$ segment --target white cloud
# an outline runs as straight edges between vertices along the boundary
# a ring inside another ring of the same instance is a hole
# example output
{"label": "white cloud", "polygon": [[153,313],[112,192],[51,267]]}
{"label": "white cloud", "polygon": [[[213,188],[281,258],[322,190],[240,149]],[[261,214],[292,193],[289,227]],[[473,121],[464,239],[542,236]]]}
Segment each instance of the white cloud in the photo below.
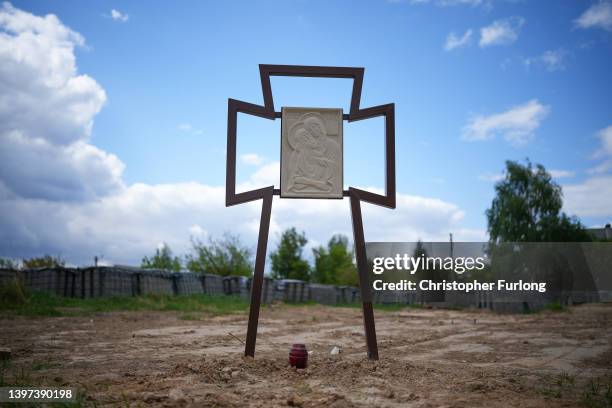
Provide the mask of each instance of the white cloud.
{"label": "white cloud", "polygon": [[0,180],[7,191],[21,197],[57,200],[61,199],[72,200],[88,199],[123,189],[122,174],[124,166],[116,156],[107,153],[88,143],[95,114],[99,112],[106,100],[106,93],[91,77],[78,73],[75,61],[74,48],[86,45],[83,37],[62,24],[55,15],[40,17],[19,10],[4,2],[0,8],[0,125]]}
{"label": "white cloud", "polygon": [[597,2],[590,7],[580,16],[574,21],[576,27],[585,29],[594,28],[600,28],[608,31],[612,31],[612,3],[606,1],[604,2]]}
{"label": "white cloud", "polygon": [[612,175],[603,175],[586,179],[581,183],[563,186],[564,198],[564,208],[568,213],[582,217],[591,216],[612,217]]}
{"label": "white cloud", "polygon": [[182,132],[189,133],[197,136],[203,134],[203,130],[195,128],[192,124],[188,123],[179,123],[181,124],[177,125],[177,129]]}
{"label": "white cloud", "polygon": [[189,228],[189,232],[191,237],[200,239],[201,237],[206,236],[208,235],[206,230],[203,229],[200,225],[196,224],[194,224]]}
{"label": "white cloud", "polygon": [[[55,16],[37,17],[4,4],[0,10],[0,28],[5,31],[0,36],[0,170],[0,256],[19,257],[37,256],[45,253],[61,255],[73,264],[92,263],[94,255],[103,256],[106,263],[137,264],[144,255],[151,254],[160,242],[167,243],[176,254],[183,254],[189,247],[189,236],[218,236],[228,230],[240,234],[247,244],[255,246],[262,202],[258,201],[228,208],[225,207],[225,187],[195,183],[125,185],[122,175],[124,165],[117,157],[90,144],[89,139],[94,117],[107,99],[104,91],[93,79],[77,72],[73,47],[85,44],[82,37],[61,24]],[[396,211],[364,204],[363,209],[366,238],[370,240],[446,240],[449,231],[455,232],[458,240],[484,239],[484,231],[462,228],[464,213],[457,205],[437,199],[398,193]],[[313,242],[326,242],[334,232],[352,236],[348,200],[311,200],[307,202],[274,198],[269,248],[274,248],[275,234],[292,225],[305,231]],[[262,165],[238,189],[278,185],[279,162]]]}
{"label": "white cloud", "polygon": [[593,155],[592,159],[604,159],[604,161],[592,168],[588,170],[588,174],[600,174],[605,173],[612,169],[612,125],[597,132],[596,136],[600,139],[601,146]]}
{"label": "white cloud", "polygon": [[460,37],[453,32],[449,33],[446,39],[444,47],[445,51],[449,51],[467,46],[471,41],[472,31],[473,30],[469,29]]}
{"label": "white cloud", "polygon": [[248,153],[246,154],[242,154],[240,157],[241,162],[245,164],[258,166],[262,164],[264,160],[261,156],[255,153]]}
{"label": "white cloud", "polygon": [[470,119],[469,123],[463,128],[462,139],[468,141],[480,141],[492,139],[497,135],[501,135],[507,141],[513,145],[523,145],[532,139],[534,135],[534,131],[539,127],[541,122],[548,114],[550,110],[549,106],[542,105],[537,99],[533,99],[523,104],[513,107],[504,112],[487,116],[478,115]]}
{"label": "white cloud", "polygon": [[[135,184],[118,193],[92,201],[77,203],[29,199],[0,200],[0,255],[24,257],[46,253],[61,254],[74,263],[90,262],[94,254],[103,254],[106,261],[132,265],[154,250],[159,242],[166,242],[177,255],[189,250],[189,236],[197,236],[201,230],[214,237],[228,230],[239,234],[250,247],[255,245],[259,226],[261,201],[225,208],[225,189],[196,183],[181,183],[161,185]],[[484,231],[462,229],[464,212],[454,204],[437,199],[403,194],[397,196],[397,210],[391,210],[367,204],[362,205],[366,240],[386,240],[411,241],[420,238],[427,240],[446,240],[450,231],[455,231],[457,239],[478,240],[486,238]],[[291,226],[305,231],[310,239],[325,243],[333,233],[342,233],[352,238],[348,200],[280,200],[275,198],[273,205],[269,247],[273,248],[278,233]]]}
{"label": "white cloud", "polygon": [[601,144],[601,148],[594,154],[594,158],[607,157],[612,157],[612,125],[611,125],[597,132],[597,136],[600,140]]}
{"label": "white cloud", "polygon": [[111,17],[114,21],[123,22],[127,22],[129,18],[129,15],[121,12],[115,9],[112,9],[111,12]]}
{"label": "white cloud", "polygon": [[565,206],[568,212],[581,216],[599,216],[612,217],[612,174],[609,173],[612,169],[612,125],[598,131],[596,135],[600,139],[601,147],[593,154],[593,159],[604,159],[601,163],[587,172],[592,175],[579,183],[570,185],[563,186],[565,202]]}
{"label": "white cloud", "polygon": [[575,172],[566,170],[561,170],[551,169],[547,171],[552,177],[557,179],[564,178],[570,178],[575,176]]}
{"label": "white cloud", "polygon": [[480,47],[486,47],[494,45],[506,45],[515,42],[518,38],[520,30],[525,23],[525,19],[521,17],[511,17],[503,20],[496,20],[491,25],[481,28],[480,33],[480,39],[479,43]]}
{"label": "white cloud", "polygon": [[503,180],[505,176],[501,173],[494,174],[490,173],[485,173],[487,174],[482,174],[478,176],[478,179],[482,181],[491,182],[497,182]]}
{"label": "white cloud", "polygon": [[548,50],[538,56],[523,59],[523,63],[525,67],[529,68],[533,66],[540,66],[544,67],[547,71],[552,72],[565,70],[566,66],[566,60],[569,53],[563,49],[558,49],[556,50]]}

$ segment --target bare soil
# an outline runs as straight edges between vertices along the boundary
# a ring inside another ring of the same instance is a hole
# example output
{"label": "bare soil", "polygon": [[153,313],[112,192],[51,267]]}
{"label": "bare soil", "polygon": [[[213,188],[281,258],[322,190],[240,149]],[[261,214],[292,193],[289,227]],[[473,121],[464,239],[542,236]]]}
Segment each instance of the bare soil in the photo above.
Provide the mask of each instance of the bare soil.
{"label": "bare soil", "polygon": [[[367,361],[360,309],[311,306],[272,305],[262,309],[255,360],[242,357],[248,316],[244,313],[217,317],[194,316],[202,320],[185,320],[183,315],[171,312],[115,312],[82,317],[0,319],[0,346],[11,348],[13,367],[30,370],[32,379],[48,385],[77,387],[86,390],[87,404],[102,406],[203,406],[404,407],[491,407],[606,406],[606,388],[612,384],[612,305],[583,305],[564,312],[546,312],[529,315],[501,315],[488,312],[411,309],[394,312],[375,311],[380,361]],[[310,352],[308,369],[298,370],[288,367],[288,352],[292,343],[305,343]],[[330,355],[333,346],[341,347],[341,354]]]}

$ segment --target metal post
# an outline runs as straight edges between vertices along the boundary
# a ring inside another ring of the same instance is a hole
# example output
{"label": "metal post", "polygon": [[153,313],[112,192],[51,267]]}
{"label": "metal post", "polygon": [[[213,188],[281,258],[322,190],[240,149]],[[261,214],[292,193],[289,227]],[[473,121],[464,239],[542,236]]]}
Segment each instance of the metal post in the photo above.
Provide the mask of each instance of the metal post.
{"label": "metal post", "polygon": [[360,200],[355,190],[351,189],[349,191],[354,240],[360,286],[364,324],[369,360],[378,360],[378,350],[376,336],[375,324],[373,312],[372,299],[366,254]]}
{"label": "metal post", "polygon": [[264,272],[271,212],[273,193],[272,187],[265,192],[263,199],[261,217],[256,256],[254,274],[252,283],[251,300],[245,350],[245,356],[249,356],[254,357],[257,332],[258,322],[262,292],[262,286],[264,278]]}

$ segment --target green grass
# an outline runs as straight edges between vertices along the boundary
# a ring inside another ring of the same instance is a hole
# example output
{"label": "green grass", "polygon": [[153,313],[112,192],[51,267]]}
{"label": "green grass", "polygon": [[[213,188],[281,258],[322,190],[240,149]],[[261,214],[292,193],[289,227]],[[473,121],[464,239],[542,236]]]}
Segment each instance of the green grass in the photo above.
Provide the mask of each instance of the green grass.
{"label": "green grass", "polygon": [[554,312],[565,312],[570,311],[568,307],[558,302],[550,302],[542,309]]}
{"label": "green grass", "polygon": [[580,401],[581,405],[588,408],[608,408],[612,407],[612,379],[608,379],[608,381],[601,382],[594,380],[590,380],[582,394]]}
{"label": "green grass", "polygon": [[187,296],[152,295],[136,297],[116,297],[83,299],[75,298],[65,298],[43,293],[32,293],[22,302],[0,302],[0,315],[5,317],[16,316],[84,316],[102,312],[123,311],[171,311],[182,312],[185,320],[197,320],[196,313],[211,315],[220,315],[244,311],[248,309],[249,304],[246,300],[233,296],[191,295]]}

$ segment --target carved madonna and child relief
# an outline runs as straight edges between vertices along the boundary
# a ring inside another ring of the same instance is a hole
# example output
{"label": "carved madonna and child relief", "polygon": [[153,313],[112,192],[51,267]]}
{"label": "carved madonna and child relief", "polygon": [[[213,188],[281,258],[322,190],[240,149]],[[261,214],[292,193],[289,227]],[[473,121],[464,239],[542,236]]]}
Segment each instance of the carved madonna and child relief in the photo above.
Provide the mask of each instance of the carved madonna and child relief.
{"label": "carved madonna and child relief", "polygon": [[343,182],[343,158],[342,109],[304,108],[291,108],[283,107],[282,112],[281,161],[281,197],[306,198],[342,198]]}

